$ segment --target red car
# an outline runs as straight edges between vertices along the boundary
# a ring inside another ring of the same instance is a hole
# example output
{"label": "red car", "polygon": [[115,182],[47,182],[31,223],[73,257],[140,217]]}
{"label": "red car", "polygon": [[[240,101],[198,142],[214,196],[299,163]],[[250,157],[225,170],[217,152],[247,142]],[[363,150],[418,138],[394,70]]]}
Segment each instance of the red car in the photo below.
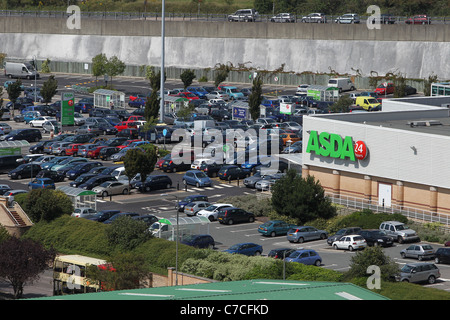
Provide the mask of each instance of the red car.
{"label": "red car", "polygon": [[117,147],[117,148],[122,149],[123,149],[129,146],[131,143],[141,141],[140,139],[134,139],[130,140],[127,140],[122,144],[118,146]]}
{"label": "red car", "polygon": [[394,93],[395,89],[394,84],[392,83],[387,83],[387,87],[386,88],[385,84],[382,84],[375,89],[375,92],[379,95],[391,94]]}
{"label": "red car", "polygon": [[120,132],[125,129],[133,128],[137,128],[137,124],[135,122],[137,121],[123,121],[118,124],[114,126],[118,131],[119,132]]}
{"label": "red car", "polygon": [[406,20],[405,23],[408,24],[431,24],[431,18],[426,15],[419,15],[415,16]]}
{"label": "red car", "polygon": [[145,121],[145,118],[143,116],[139,116],[133,115],[134,116],[130,116],[127,121],[131,122],[136,121]]}
{"label": "red car", "polygon": [[100,150],[106,147],[108,147],[104,145],[102,145],[88,151],[87,156],[88,158],[97,159],[99,158]]}
{"label": "red car", "polygon": [[185,98],[189,100],[197,100],[200,98],[194,94],[190,92],[181,92],[175,95],[177,97]]}
{"label": "red car", "polygon": [[70,156],[77,156],[78,154],[79,145],[80,146],[84,144],[75,143],[77,144],[71,144],[67,147],[65,149],[65,155]]}

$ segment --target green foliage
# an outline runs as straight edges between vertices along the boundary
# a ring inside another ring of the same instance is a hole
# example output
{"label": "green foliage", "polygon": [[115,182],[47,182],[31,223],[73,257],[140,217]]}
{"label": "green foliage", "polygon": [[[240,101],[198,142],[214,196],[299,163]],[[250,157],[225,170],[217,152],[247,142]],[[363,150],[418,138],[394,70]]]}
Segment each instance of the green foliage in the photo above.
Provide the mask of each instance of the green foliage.
{"label": "green foliage", "polygon": [[180,76],[181,81],[183,82],[184,87],[185,91],[187,87],[191,85],[196,76],[193,70],[189,69],[183,71]]}
{"label": "green foliage", "polygon": [[260,107],[262,100],[262,86],[263,84],[262,77],[258,74],[253,81],[252,91],[250,95],[249,96],[248,105],[249,103],[249,109],[251,116],[251,118],[255,121],[259,118],[260,114]]}
{"label": "green foliage", "polygon": [[392,280],[395,275],[399,273],[399,265],[388,256],[384,252],[382,248],[378,246],[374,246],[372,247],[366,247],[364,250],[357,252],[355,256],[351,257],[350,262],[350,268],[346,275],[347,278],[368,277],[367,270],[369,266],[374,265],[379,267],[381,272],[381,276],[383,280],[387,281]]}
{"label": "green foliage", "polygon": [[104,70],[107,75],[111,77],[111,87],[112,85],[112,78],[121,74],[125,71],[126,66],[124,62],[120,60],[117,56],[113,56],[109,58],[104,66],[105,70]]}
{"label": "green foliage", "polygon": [[9,100],[14,104],[19,96],[21,95],[21,89],[22,83],[20,79],[19,79],[7,86],[7,92]]}
{"label": "green foliage", "polygon": [[96,79],[100,76],[102,76],[106,74],[106,64],[108,59],[107,58],[105,54],[99,54],[92,58],[92,73],[96,78]]}
{"label": "green foliage", "polygon": [[353,103],[353,99],[348,96],[341,96],[338,101],[333,104],[330,106],[330,110],[333,112],[340,113],[344,113],[349,112],[349,108]]}
{"label": "green foliage", "polygon": [[336,209],[331,203],[329,199],[325,197],[324,190],[318,181],[311,176],[303,178],[294,170],[288,170],[287,174],[276,182],[273,187],[271,200],[273,209],[280,215],[296,219],[299,225],[318,218],[323,218],[327,219],[336,215]]}
{"label": "green foliage", "polygon": [[432,83],[436,83],[438,79],[437,75],[436,75],[432,73],[432,74],[429,75],[427,79],[424,79],[424,96],[431,96],[431,85]]}
{"label": "green foliage", "polygon": [[74,209],[70,198],[63,192],[59,190],[43,189],[35,189],[21,196],[16,198],[16,200],[34,223],[41,221],[50,221],[64,215],[70,215]]}
{"label": "green foliage", "polygon": [[130,179],[134,177],[137,173],[141,173],[141,181],[145,181],[146,177],[153,171],[158,158],[157,151],[155,146],[151,144],[141,146],[144,151],[138,148],[128,150],[123,159],[125,169],[125,173]]}
{"label": "green foliage", "polygon": [[49,73],[51,72],[50,65],[51,61],[47,58],[46,60],[42,62],[41,68],[41,72],[44,73]]}
{"label": "green foliage", "polygon": [[215,66],[216,74],[214,82],[216,88],[217,87],[224,81],[225,81],[228,76],[229,72],[231,71],[231,67],[227,65],[223,64],[218,64]]}
{"label": "green foliage", "polygon": [[56,80],[54,75],[50,75],[47,81],[44,82],[42,87],[41,94],[44,99],[44,102],[47,104],[51,102],[54,95],[55,96],[56,95],[58,86],[58,81]]}
{"label": "green foliage", "polygon": [[142,221],[136,220],[126,216],[122,216],[114,220],[110,227],[106,229],[106,236],[110,245],[117,248],[118,250],[125,251],[132,250],[152,237],[150,232],[148,232],[148,227],[146,223]]}
{"label": "green foliage", "polygon": [[222,203],[229,203],[236,207],[238,207],[251,212],[255,214],[256,217],[263,216],[268,216],[272,210],[270,199],[268,198],[259,199],[256,195],[243,195],[241,196],[233,196],[223,199]]}

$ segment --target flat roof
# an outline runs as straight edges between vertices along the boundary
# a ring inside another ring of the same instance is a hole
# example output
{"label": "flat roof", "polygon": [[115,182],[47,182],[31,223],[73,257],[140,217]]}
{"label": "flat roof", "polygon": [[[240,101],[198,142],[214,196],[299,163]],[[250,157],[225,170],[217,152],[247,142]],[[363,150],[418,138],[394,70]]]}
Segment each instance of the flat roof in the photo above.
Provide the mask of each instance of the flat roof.
{"label": "flat roof", "polygon": [[450,117],[439,117],[435,118],[431,117],[424,117],[416,119],[391,120],[375,121],[371,121],[369,116],[363,123],[367,125],[380,126],[387,128],[390,128],[403,130],[420,133],[433,134],[445,136],[450,136]]}

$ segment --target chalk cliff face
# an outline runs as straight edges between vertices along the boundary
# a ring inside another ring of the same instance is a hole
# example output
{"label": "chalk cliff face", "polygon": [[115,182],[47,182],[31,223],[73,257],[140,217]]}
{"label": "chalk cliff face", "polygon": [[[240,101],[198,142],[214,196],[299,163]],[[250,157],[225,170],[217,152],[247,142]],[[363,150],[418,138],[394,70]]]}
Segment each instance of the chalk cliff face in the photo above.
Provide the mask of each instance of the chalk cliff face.
{"label": "chalk cliff face", "polygon": [[[450,65],[447,60],[450,54],[450,25],[418,26],[397,25],[382,26],[382,30],[368,30],[364,25],[352,26],[330,25],[309,26],[312,24],[228,23],[177,22],[168,26],[165,39],[165,65],[169,67],[190,68],[212,68],[217,64],[231,63],[236,66],[242,64],[255,69],[273,71],[284,65],[284,71],[298,73],[308,71],[315,73],[323,73],[333,70],[339,73],[354,73],[358,71],[361,76],[370,76],[372,71],[376,71],[380,76],[390,72],[399,72],[409,78],[425,78],[433,73],[444,80],[450,73]],[[10,58],[31,59],[34,55],[39,60],[49,59],[53,61],[72,62],[90,62],[95,55],[103,53],[109,56],[116,55],[128,65],[161,65],[161,48],[160,23],[137,21],[109,21],[83,20],[81,30],[66,30],[65,20],[48,20],[44,24],[41,20],[22,22],[18,28],[14,28],[9,22],[19,24],[17,19],[0,18],[0,52],[6,53]],[[52,27],[48,24],[57,21],[59,27]]]}

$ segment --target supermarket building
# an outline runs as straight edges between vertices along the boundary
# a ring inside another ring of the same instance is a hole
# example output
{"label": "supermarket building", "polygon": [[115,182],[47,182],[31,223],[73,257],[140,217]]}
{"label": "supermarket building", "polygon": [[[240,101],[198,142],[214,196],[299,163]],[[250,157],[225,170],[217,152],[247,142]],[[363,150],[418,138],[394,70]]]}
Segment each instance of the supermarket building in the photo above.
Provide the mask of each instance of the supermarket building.
{"label": "supermarket building", "polygon": [[391,99],[383,101],[383,111],[379,112],[332,114],[307,116],[303,117],[303,137],[302,176],[311,175],[318,179],[328,195],[336,202],[352,202],[364,204],[365,208],[381,208],[386,211],[407,213],[408,216],[422,220],[450,224],[450,96]]}

